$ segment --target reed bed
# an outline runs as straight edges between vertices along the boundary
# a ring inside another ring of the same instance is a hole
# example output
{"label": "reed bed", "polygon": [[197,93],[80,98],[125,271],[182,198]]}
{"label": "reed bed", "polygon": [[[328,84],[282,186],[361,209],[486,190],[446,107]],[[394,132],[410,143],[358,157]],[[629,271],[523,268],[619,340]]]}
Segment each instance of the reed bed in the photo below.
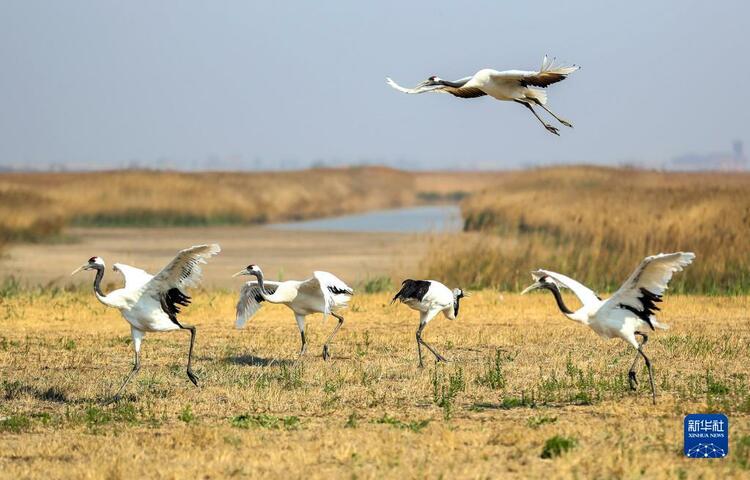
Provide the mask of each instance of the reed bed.
{"label": "reed bed", "polygon": [[407,205],[415,202],[414,180],[411,174],[390,169],[389,168],[318,169],[306,171],[270,173],[244,173],[234,172],[188,173],[149,171],[121,171],[86,173],[37,173],[0,175],[0,244],[11,241],[46,241],[60,234],[66,225],[89,226],[197,226],[231,224],[250,224],[311,218]]}
{"label": "reed bed", "polygon": [[589,167],[566,167],[510,173],[500,179],[498,186],[469,197],[462,204],[466,231],[475,234],[436,239],[424,268],[428,275],[446,277],[453,282],[473,287],[491,286],[514,290],[528,284],[528,270],[545,268],[566,273],[599,290],[615,290],[645,255],[677,250],[692,251],[697,255],[696,263],[672,280],[671,287],[677,291],[713,294],[742,293],[750,291],[750,253],[747,236],[750,231],[750,174],[701,173],[697,174]]}

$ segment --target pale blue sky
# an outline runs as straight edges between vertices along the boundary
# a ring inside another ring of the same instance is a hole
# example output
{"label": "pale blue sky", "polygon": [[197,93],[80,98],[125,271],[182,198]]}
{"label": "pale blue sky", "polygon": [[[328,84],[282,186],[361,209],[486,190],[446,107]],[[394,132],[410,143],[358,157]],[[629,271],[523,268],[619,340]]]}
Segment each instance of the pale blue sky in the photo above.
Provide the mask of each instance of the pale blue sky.
{"label": "pale blue sky", "polygon": [[[259,159],[267,166],[308,164],[317,160],[355,163],[365,161],[427,168],[469,165],[503,168],[554,162],[614,163],[633,161],[656,166],[682,152],[728,151],[731,139],[749,139],[750,111],[748,35],[750,3],[742,1],[576,2],[435,1],[423,2],[387,1],[252,2],[248,1],[4,1],[0,5],[0,164],[123,165],[136,160],[142,164],[190,168],[208,163],[225,168]],[[410,86],[433,74],[450,79],[470,75],[482,67],[536,69],[545,52],[583,67],[567,80],[550,88],[550,107],[576,125],[556,137],[548,133],[519,105],[487,99],[462,100],[445,95],[405,96],[385,86],[384,76]]]}

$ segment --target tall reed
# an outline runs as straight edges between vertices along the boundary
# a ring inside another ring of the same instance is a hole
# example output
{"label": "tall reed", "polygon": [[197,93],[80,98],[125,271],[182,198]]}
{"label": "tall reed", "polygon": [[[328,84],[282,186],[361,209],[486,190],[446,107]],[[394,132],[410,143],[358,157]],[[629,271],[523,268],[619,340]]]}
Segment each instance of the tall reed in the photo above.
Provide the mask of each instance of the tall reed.
{"label": "tall reed", "polygon": [[518,172],[504,176],[499,186],[470,197],[462,203],[466,231],[479,233],[438,240],[425,267],[427,274],[447,276],[454,282],[472,286],[494,286],[515,291],[529,282],[528,270],[546,268],[566,273],[597,289],[610,291],[617,288],[645,255],[678,250],[693,251],[698,256],[693,266],[674,278],[671,287],[676,291],[711,293],[737,293],[750,291],[750,174],[698,173],[694,174],[591,167],[567,167]]}

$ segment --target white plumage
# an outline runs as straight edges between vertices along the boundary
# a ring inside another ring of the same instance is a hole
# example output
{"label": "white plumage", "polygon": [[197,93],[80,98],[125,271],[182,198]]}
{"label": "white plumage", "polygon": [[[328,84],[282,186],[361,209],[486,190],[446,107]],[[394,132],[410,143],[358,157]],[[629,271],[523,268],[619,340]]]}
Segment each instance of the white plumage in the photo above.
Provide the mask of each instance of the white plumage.
{"label": "white plumage", "polygon": [[557,116],[547,106],[547,92],[543,89],[552,84],[563,80],[571,73],[578,70],[579,66],[559,66],[554,64],[554,60],[545,56],[540,69],[536,71],[513,70],[499,71],[491,69],[483,69],[471,76],[452,81],[444,80],[436,76],[430,77],[413,88],[406,88],[399,85],[390,78],[386,78],[388,85],[401,92],[409,94],[418,94],[431,92],[438,93],[448,93],[461,98],[474,98],[488,95],[498,100],[518,102],[528,108],[547,130],[559,136],[558,129],[544,121],[536,112],[533,107],[535,105],[540,107],[565,126],[572,127],[571,123]]}
{"label": "white plumage", "polygon": [[330,358],[329,345],[333,338],[344,322],[344,317],[338,312],[347,306],[353,294],[353,289],[333,274],[322,271],[315,271],[312,277],[302,281],[291,280],[282,282],[265,281],[262,270],[256,265],[250,265],[233,276],[249,275],[257,277],[257,281],[248,282],[241,288],[239,301],[237,305],[235,326],[240,329],[260,308],[263,301],[285,305],[293,311],[300,333],[302,345],[300,355],[306,352],[305,316],[316,313],[330,314],[337,318],[338,323],[326,341],[323,347],[323,360]]}
{"label": "white plumage", "polygon": [[120,400],[120,394],[131,379],[140,370],[140,347],[146,332],[160,332],[181,329],[188,330],[191,334],[187,368],[187,375],[196,386],[198,380],[192,370],[192,355],[196,331],[194,326],[181,323],[176,319],[181,307],[190,305],[190,298],[186,293],[188,288],[198,285],[201,275],[201,264],[221,251],[219,245],[198,245],[181,251],[177,255],[167,266],[154,276],[138,268],[118,263],[113,265],[114,270],[121,273],[125,279],[125,286],[106,295],[100,290],[106,263],[99,257],[94,257],[73,272],[72,275],[84,270],[97,270],[94,282],[94,292],[98,300],[105,305],[118,309],[131,327],[131,334],[135,356],[134,367],[111,401]]}
{"label": "white plumage", "polygon": [[420,312],[420,323],[416,335],[416,339],[418,350],[419,366],[423,367],[421,348],[422,344],[434,355],[437,361],[447,361],[435,349],[422,339],[422,332],[428,323],[441,312],[450,320],[457,318],[459,311],[460,301],[466,294],[460,289],[450,289],[440,282],[433,280],[417,280],[407,279],[402,282],[402,287],[393,298],[391,303],[398,300],[411,308]]}
{"label": "white plumage", "polygon": [[[635,369],[639,356],[643,357],[648,368],[653,400],[655,403],[655,388],[651,363],[642,350],[649,337],[643,330],[668,329],[667,325],[656,320],[655,312],[660,310],[656,303],[662,302],[662,297],[674,273],[681,271],[694,260],[695,256],[692,252],[677,252],[646,257],[619,289],[608,300],[602,300],[592,291],[578,282],[564,275],[546,270],[538,270],[531,273],[536,282],[521,293],[543,288],[552,292],[560,309],[566,317],[588,326],[603,338],[621,338],[638,351],[629,372],[630,389],[635,389],[637,382]],[[584,305],[576,311],[572,311],[564,304],[560,292],[561,286],[570,289]],[[635,335],[641,336],[643,341],[639,344]]]}

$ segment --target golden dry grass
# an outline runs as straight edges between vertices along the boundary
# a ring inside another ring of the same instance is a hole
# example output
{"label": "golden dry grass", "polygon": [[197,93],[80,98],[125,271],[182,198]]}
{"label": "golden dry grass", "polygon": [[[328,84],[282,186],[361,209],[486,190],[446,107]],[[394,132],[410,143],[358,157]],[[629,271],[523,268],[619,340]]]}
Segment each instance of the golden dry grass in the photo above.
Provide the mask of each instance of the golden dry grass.
{"label": "golden dry grass", "polygon": [[227,172],[191,173],[144,171],[123,171],[84,173],[41,173],[0,175],[0,237],[10,240],[44,239],[69,224],[104,226],[145,226],[247,224],[325,216],[412,204],[415,200],[414,181],[410,174],[384,168],[322,169],[296,172],[254,173]]}
{"label": "golden dry grass", "polygon": [[197,226],[234,224],[243,225],[321,217],[411,205],[428,200],[442,200],[456,198],[496,183],[504,174],[444,173],[414,173],[379,167],[363,167],[280,172],[249,173],[245,172],[215,172],[193,173],[157,171],[115,171],[84,173],[0,173],[0,248],[8,242],[47,241],[61,235],[65,226]]}
{"label": "golden dry grass", "polygon": [[[454,362],[417,369],[414,336],[418,315],[401,305],[388,306],[389,294],[357,295],[332,350],[334,359],[326,364],[320,357],[321,343],[334,324],[311,316],[308,326],[310,352],[298,361],[298,335],[292,315],[283,307],[266,305],[243,332],[231,328],[235,293],[197,291],[182,320],[198,325],[196,368],[202,387],[194,388],[184,374],[187,333],[150,334],[144,342],[143,369],[118,406],[97,405],[117,387],[131,367],[129,329],[118,313],[97,304],[91,292],[17,292],[0,298],[0,418],[0,477],[137,478],[303,478],[732,478],[747,477],[750,466],[750,425],[748,297],[666,296],[662,317],[673,329],[653,335],[646,349],[654,361],[659,394],[657,406],[651,405],[644,371],[639,393],[628,392],[626,375],[633,353],[623,344],[605,341],[559,315],[547,295],[520,296],[484,290],[465,300],[458,321],[434,320],[424,337]],[[681,455],[683,414],[714,410],[728,413],[731,425],[730,456],[724,460],[687,460]],[[576,446],[557,458],[541,459],[545,442],[556,435],[571,438]]]}
{"label": "golden dry grass", "polygon": [[750,291],[750,251],[746,238],[750,228],[750,174],[700,173],[696,174],[588,167],[565,167],[510,173],[499,179],[500,185],[469,197],[462,204],[466,230],[484,233],[468,240],[463,235],[452,242],[441,240],[434,251],[440,251],[425,268],[431,275],[438,273],[464,285],[493,285],[511,289],[519,288],[528,281],[527,271],[541,267],[566,273],[594,288],[610,290],[617,287],[646,255],[679,250],[696,252],[697,260],[685,273],[675,277],[672,286],[676,291],[711,293],[744,293]]}

